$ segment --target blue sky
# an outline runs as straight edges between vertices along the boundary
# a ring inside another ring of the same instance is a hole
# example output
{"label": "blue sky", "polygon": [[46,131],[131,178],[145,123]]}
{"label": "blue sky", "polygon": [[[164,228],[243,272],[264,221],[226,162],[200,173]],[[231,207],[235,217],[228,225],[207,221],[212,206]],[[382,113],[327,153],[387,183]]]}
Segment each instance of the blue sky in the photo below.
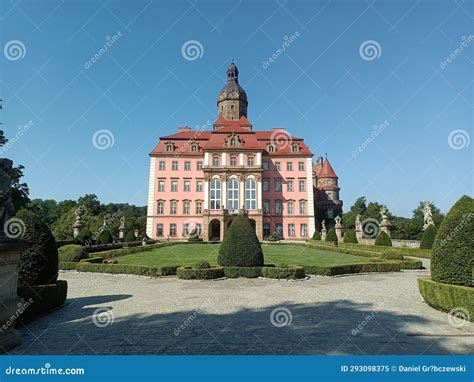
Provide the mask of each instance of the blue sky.
{"label": "blue sky", "polygon": [[[340,178],[341,196],[347,210],[359,195],[383,203],[396,215],[409,216],[420,200],[431,200],[445,212],[463,194],[472,194],[473,188],[473,115],[472,72],[474,41],[472,24],[473,10],[470,1],[218,1],[78,1],[3,1],[0,10],[0,41],[3,53],[0,57],[0,84],[4,107],[2,118],[7,136],[13,140],[0,156],[6,156],[25,166],[25,180],[30,186],[32,198],[74,199],[86,193],[96,193],[102,202],[125,202],[146,205],[149,154],[160,136],[174,133],[180,125],[199,126],[216,119],[216,97],[225,80],[225,69],[231,57],[235,58],[249,101],[249,118],[257,131],[283,126],[292,134],[303,137],[316,156],[327,154]],[[92,138],[98,130],[109,130],[114,144],[101,151],[93,145]],[[183,54],[182,46],[190,41],[197,41],[197,56]],[[291,41],[281,53],[276,52],[292,35]],[[110,45],[103,54],[99,53],[108,40]],[[90,60],[97,54],[99,58],[92,65]],[[369,138],[369,144],[357,150]],[[273,62],[267,60],[275,54]]]}

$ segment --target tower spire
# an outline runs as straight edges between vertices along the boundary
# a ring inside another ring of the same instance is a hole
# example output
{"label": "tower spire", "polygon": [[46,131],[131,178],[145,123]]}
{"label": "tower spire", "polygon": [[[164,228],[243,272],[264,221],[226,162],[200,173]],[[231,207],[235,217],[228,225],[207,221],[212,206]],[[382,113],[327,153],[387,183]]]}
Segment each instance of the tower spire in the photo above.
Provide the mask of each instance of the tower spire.
{"label": "tower spire", "polygon": [[234,62],[234,58],[233,57],[227,69],[227,82],[219,93],[217,104],[218,110],[218,115],[228,120],[238,120],[243,116],[247,117],[247,106],[248,104],[246,92],[239,84],[238,80],[239,72],[237,67]]}

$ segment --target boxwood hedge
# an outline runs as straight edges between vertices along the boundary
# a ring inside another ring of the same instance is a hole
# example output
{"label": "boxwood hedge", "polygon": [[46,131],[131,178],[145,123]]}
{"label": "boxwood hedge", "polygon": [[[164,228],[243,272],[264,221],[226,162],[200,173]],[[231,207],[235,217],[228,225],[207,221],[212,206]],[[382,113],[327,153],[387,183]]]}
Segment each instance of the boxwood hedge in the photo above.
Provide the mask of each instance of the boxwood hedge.
{"label": "boxwood hedge", "polygon": [[177,266],[151,267],[135,265],[109,264],[102,264],[82,262],[76,263],[71,263],[65,262],[60,264],[60,269],[65,270],[75,270],[81,272],[94,272],[99,273],[122,274],[129,274],[153,277],[176,275]]}
{"label": "boxwood hedge", "polygon": [[255,278],[262,277],[262,267],[224,267],[224,276],[230,278],[236,278],[240,277],[251,278]]}
{"label": "boxwood hedge", "polygon": [[313,274],[325,276],[333,276],[337,275],[358,273],[375,272],[393,272],[400,271],[401,268],[399,263],[391,262],[373,262],[369,263],[351,264],[346,265],[326,266],[305,266],[304,269],[307,274]]}
{"label": "boxwood hedge", "polygon": [[219,278],[224,277],[224,268],[219,266],[212,266],[209,268],[198,269],[190,267],[177,267],[177,277],[180,279],[184,279],[188,280],[193,279],[215,279]]}
{"label": "boxwood hedge", "polygon": [[287,267],[262,267],[262,273],[263,277],[269,278],[280,279],[300,279],[305,277],[305,271],[304,267],[300,266],[289,266]]}

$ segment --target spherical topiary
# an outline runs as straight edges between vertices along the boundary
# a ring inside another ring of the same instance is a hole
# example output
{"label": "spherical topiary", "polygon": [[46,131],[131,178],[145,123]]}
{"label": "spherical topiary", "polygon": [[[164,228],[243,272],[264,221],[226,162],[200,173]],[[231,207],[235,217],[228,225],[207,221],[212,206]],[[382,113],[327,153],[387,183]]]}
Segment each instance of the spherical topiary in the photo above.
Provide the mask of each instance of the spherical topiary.
{"label": "spherical topiary", "polygon": [[129,231],[126,236],[125,238],[125,242],[132,242],[136,241],[135,235],[134,235],[133,231]]}
{"label": "spherical topiary", "polygon": [[108,244],[113,243],[113,237],[109,230],[105,229],[99,236],[97,242],[99,244]]}
{"label": "spherical topiary", "polygon": [[91,241],[93,235],[91,231],[87,228],[83,228],[79,233],[77,237],[76,238],[77,242],[78,242],[83,245],[90,244],[92,244]]}
{"label": "spherical topiary", "polygon": [[88,252],[86,247],[79,245],[73,244],[68,245],[64,245],[58,249],[59,257],[59,262],[78,262],[82,259],[85,259],[89,257]]}
{"label": "spherical topiary", "polygon": [[382,231],[381,231],[377,237],[375,241],[375,245],[382,246],[392,246],[392,243],[390,238],[386,232]]}
{"label": "spherical topiary", "polygon": [[316,230],[313,235],[312,240],[321,240],[321,236],[319,231]]}
{"label": "spherical topiary", "polygon": [[200,260],[202,261],[198,261],[195,265],[195,268],[198,269],[208,269],[212,266],[206,261],[204,260]]}
{"label": "spherical topiary", "polygon": [[325,241],[334,242],[336,244],[338,243],[338,239],[334,228],[330,228],[327,232]]}
{"label": "spherical topiary", "polygon": [[472,276],[472,272],[474,268],[474,256],[473,252],[474,244],[474,199],[467,196],[463,196],[452,207],[439,227],[433,246],[431,261],[431,274],[434,281],[442,283],[460,285],[472,287],[474,284]]}
{"label": "spherical topiary", "polygon": [[263,252],[261,246],[254,229],[246,216],[238,215],[233,221],[225,234],[224,239],[219,250],[218,261],[218,265],[225,266],[254,267],[263,266],[264,262]]}
{"label": "spherical topiary", "polygon": [[349,230],[346,231],[343,237],[344,244],[345,243],[350,243],[357,244],[358,242],[356,235],[354,230],[349,229]]}
{"label": "spherical topiary", "polygon": [[424,231],[422,236],[420,245],[420,249],[431,249],[433,245],[436,235],[437,230],[433,224],[430,224]]}
{"label": "spherical topiary", "polygon": [[18,282],[19,286],[30,286],[51,284],[57,282],[58,272],[58,252],[55,240],[50,231],[47,225],[43,223],[39,217],[30,211],[22,209],[14,216],[23,223],[24,229],[24,234],[20,237],[27,242],[27,247],[21,255],[18,271]]}

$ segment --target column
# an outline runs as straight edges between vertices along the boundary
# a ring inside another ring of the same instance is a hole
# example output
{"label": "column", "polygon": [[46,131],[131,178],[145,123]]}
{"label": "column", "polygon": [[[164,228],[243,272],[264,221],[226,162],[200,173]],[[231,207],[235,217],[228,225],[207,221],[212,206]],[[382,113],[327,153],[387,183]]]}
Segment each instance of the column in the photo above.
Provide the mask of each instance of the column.
{"label": "column", "polygon": [[227,154],[228,153],[224,152],[222,154],[222,160],[221,162],[222,166],[226,166],[227,164]]}
{"label": "column", "polygon": [[262,209],[262,183],[261,176],[257,176],[259,177],[256,177],[257,183],[257,190],[256,188],[257,196],[257,209],[260,210]]}
{"label": "column", "polygon": [[239,204],[238,208],[241,209],[245,204],[245,183],[244,178],[245,177],[241,176],[239,178]]}
{"label": "column", "polygon": [[157,158],[153,157],[150,157],[149,185],[148,193],[147,208],[146,232],[146,233],[149,238],[153,238],[153,220],[155,204],[155,190],[156,168],[156,164]]}
{"label": "column", "polygon": [[203,208],[204,210],[208,210],[209,208],[209,180],[207,174],[205,179],[204,186],[204,199]]}
{"label": "column", "polygon": [[244,155],[245,154],[241,153],[239,155],[239,165],[242,166],[244,165]]}
{"label": "column", "polygon": [[223,176],[221,182],[222,186],[221,187],[221,208],[228,208],[227,203],[227,181],[225,176]]}
{"label": "column", "polygon": [[204,154],[204,166],[209,166],[209,159],[210,157],[208,152],[207,152],[205,153]]}
{"label": "column", "polygon": [[256,153],[256,164],[257,166],[261,166],[262,164],[262,154],[263,153],[260,152]]}
{"label": "column", "polygon": [[314,204],[314,191],[313,184],[312,163],[312,159],[307,157],[306,162],[306,170],[307,174],[306,178],[307,196],[307,204],[308,226],[308,235],[311,239],[316,229],[315,227]]}

